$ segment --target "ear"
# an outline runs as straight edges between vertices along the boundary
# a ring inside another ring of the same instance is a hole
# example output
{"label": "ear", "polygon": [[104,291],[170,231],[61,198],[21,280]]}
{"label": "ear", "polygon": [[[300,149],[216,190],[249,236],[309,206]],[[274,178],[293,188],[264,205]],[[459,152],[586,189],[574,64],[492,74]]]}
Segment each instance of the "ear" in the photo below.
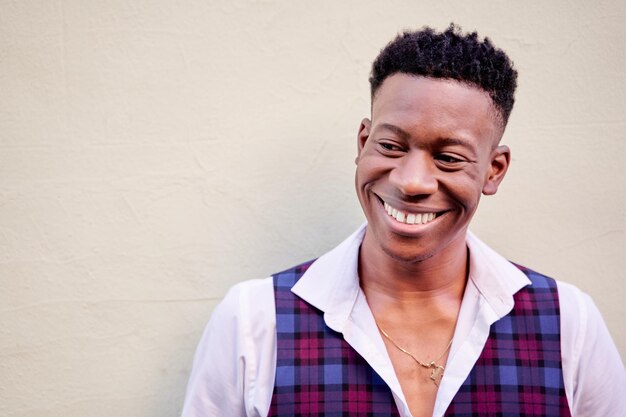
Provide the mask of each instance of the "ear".
{"label": "ear", "polygon": [[361,122],[358,132],[357,137],[357,156],[355,159],[355,163],[358,163],[359,158],[360,160],[361,153],[370,134],[371,122],[368,118],[364,118]]}
{"label": "ear", "polygon": [[497,190],[507,171],[510,163],[510,149],[505,145],[499,145],[491,152],[491,161],[486,180],[483,186],[482,193],[485,195],[492,195],[496,194]]}

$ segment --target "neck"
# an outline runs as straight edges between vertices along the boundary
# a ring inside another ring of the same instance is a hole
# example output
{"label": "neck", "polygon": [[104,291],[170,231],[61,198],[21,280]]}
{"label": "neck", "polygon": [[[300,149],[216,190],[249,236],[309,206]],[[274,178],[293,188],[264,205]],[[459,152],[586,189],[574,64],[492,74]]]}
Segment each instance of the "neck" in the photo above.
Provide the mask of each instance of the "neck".
{"label": "neck", "polygon": [[[368,305],[384,339],[388,354],[408,403],[409,408],[414,415],[432,415],[436,396],[436,390],[445,368],[464,292],[468,268],[468,251],[465,241],[465,233],[461,233],[432,256],[423,255],[431,246],[433,240],[424,239],[402,240],[393,235],[384,241],[373,238],[367,230],[359,254],[359,268],[360,284],[365,294]],[[421,252],[421,258],[405,261],[410,256],[417,256]],[[379,241],[391,244],[385,248],[380,245]]]}
{"label": "neck", "polygon": [[417,299],[434,298],[444,294],[453,295],[460,300],[464,290],[468,272],[468,254],[464,235],[452,242],[441,252],[422,260],[410,262],[401,261],[387,254],[381,249],[371,245],[366,233],[359,255],[359,268],[360,284],[366,293],[375,292],[398,301],[413,301]]}

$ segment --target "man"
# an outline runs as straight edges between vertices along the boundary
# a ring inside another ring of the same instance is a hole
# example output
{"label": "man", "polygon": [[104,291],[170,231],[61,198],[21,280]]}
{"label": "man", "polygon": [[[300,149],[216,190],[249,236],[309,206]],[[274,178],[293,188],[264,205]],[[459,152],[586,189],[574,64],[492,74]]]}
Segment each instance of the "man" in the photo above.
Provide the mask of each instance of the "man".
{"label": "man", "polygon": [[509,147],[499,144],[513,106],[517,74],[506,54],[475,34],[464,34],[453,25],[441,34],[428,28],[400,35],[383,49],[373,65],[371,77],[371,119],[362,120],[357,137],[356,191],[368,222],[334,250],[311,262],[264,279],[235,285],[215,311],[197,350],[182,416],[263,416],[267,415],[458,416],[510,415],[521,416],[611,416],[626,415],[626,379],[623,364],[600,316],[591,299],[573,287],[508,262],[467,231],[482,194],[495,195],[511,161]]}

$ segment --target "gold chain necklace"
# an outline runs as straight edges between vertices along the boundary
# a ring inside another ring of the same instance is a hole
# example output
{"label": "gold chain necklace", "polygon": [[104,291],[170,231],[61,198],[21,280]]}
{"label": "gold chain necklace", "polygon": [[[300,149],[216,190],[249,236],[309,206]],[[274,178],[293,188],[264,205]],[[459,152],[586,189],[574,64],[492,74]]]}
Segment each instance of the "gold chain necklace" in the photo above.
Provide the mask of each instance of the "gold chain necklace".
{"label": "gold chain necklace", "polygon": [[389,341],[389,342],[399,350],[411,358],[419,365],[424,368],[431,369],[431,373],[430,378],[435,384],[438,387],[443,376],[444,371],[445,367],[436,363],[443,357],[450,347],[452,343],[452,338],[447,345],[445,349],[439,357],[433,361],[426,363],[419,360],[411,353],[405,349],[399,346],[376,322],[377,327],[380,331]]}

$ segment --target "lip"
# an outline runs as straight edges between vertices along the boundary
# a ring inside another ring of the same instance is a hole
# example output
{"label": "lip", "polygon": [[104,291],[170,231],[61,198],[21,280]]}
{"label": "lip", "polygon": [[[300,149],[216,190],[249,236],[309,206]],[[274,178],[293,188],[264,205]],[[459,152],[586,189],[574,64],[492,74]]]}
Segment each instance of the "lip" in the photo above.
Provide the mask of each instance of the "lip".
{"label": "lip", "polygon": [[[378,201],[382,216],[384,217],[386,222],[392,230],[401,235],[411,236],[431,228],[439,222],[450,210],[444,209],[438,209],[426,207],[412,207],[405,204],[399,204],[393,200],[388,201],[375,194]],[[398,221],[397,219],[388,214],[385,207],[385,203],[403,212],[418,215],[425,215],[433,212],[436,216],[431,220],[425,223],[410,224]]]}
{"label": "lip", "polygon": [[384,202],[399,210],[409,213],[419,214],[430,213],[434,213],[438,216],[450,211],[450,209],[444,208],[439,208],[420,206],[412,206],[394,199],[389,198],[389,199],[380,197],[377,193],[372,193],[376,198],[384,209]]}

